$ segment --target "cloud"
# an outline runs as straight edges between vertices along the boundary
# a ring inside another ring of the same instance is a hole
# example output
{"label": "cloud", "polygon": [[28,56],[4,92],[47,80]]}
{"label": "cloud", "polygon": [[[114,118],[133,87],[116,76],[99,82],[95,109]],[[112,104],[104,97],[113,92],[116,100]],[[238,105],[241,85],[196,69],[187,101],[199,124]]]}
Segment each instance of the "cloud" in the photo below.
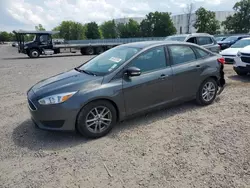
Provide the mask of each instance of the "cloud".
{"label": "cloud", "polygon": [[152,11],[157,11],[177,13],[183,13],[183,10],[188,2],[195,2],[196,8],[202,6],[207,7],[210,9],[217,9],[216,7],[231,9],[232,5],[236,0],[190,0],[187,2],[186,0],[164,0],[166,1],[158,0],[42,0],[38,1],[30,0],[0,0],[0,16],[4,15],[7,16],[5,21],[0,21],[0,25],[6,25],[6,28],[10,28],[7,20],[18,22],[17,26],[23,28],[28,28],[33,29],[35,25],[42,24],[47,29],[51,29],[59,24],[63,20],[72,20],[84,23],[92,21],[96,21],[97,23],[101,23],[107,20],[111,19],[129,17],[144,17],[148,13]]}

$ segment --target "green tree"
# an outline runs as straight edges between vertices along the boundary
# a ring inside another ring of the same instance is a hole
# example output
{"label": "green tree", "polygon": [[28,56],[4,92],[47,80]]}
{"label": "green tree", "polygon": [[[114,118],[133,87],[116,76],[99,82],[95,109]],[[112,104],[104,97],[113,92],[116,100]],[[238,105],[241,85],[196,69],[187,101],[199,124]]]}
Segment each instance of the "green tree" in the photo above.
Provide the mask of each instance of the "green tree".
{"label": "green tree", "polygon": [[82,24],[78,22],[68,21],[62,21],[60,25],[54,28],[53,31],[60,31],[60,33],[54,35],[54,38],[64,38],[66,40],[76,40],[85,39],[85,34],[84,36],[85,28]]}
{"label": "green tree", "polygon": [[175,34],[176,32],[176,28],[175,28],[171,18],[170,15],[172,14],[165,12],[159,12],[155,11],[157,12],[152,12],[145,16],[147,17],[142,21],[140,25],[142,36],[147,37],[162,37]]}
{"label": "green tree", "polygon": [[117,34],[116,25],[114,21],[115,20],[109,20],[111,21],[107,21],[103,23],[100,27],[101,32],[103,37],[106,38],[117,38]]}
{"label": "green tree", "polygon": [[217,19],[216,21],[215,12],[209,11],[202,7],[195,12],[196,16],[196,20],[194,24],[194,26],[197,30],[197,32],[213,34],[216,34],[220,28],[219,22]]}
{"label": "green tree", "polygon": [[117,30],[119,34],[119,37],[122,38],[126,38],[139,37],[140,35],[140,25],[135,20],[131,19],[129,19],[128,23],[119,23],[117,26]]}
{"label": "green tree", "polygon": [[241,0],[234,5],[233,9],[235,12],[235,14],[226,18],[226,19],[222,24],[225,28],[226,31],[230,33],[248,33],[250,30],[250,0]]}
{"label": "green tree", "polygon": [[96,22],[91,22],[87,24],[86,25],[86,29],[85,34],[88,39],[96,39],[101,38],[101,37],[100,33],[99,28]]}
{"label": "green tree", "polygon": [[6,42],[10,40],[9,35],[9,33],[5,31],[1,32],[0,33],[0,41],[2,42]]}
{"label": "green tree", "polygon": [[45,29],[42,25],[42,24],[37,25],[39,26],[35,26],[35,30],[38,31],[45,31]]}

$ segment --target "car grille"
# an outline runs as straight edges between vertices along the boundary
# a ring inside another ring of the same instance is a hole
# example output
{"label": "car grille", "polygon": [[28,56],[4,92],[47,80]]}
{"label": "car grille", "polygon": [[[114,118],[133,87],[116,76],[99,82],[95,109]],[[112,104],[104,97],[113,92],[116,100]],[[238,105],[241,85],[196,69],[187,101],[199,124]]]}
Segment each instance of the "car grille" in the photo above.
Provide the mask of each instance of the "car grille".
{"label": "car grille", "polygon": [[28,104],[30,109],[33,111],[37,110],[36,106],[28,99]]}
{"label": "car grille", "polygon": [[249,63],[250,63],[250,57],[241,57],[242,62]]}
{"label": "car grille", "polygon": [[228,62],[234,62],[234,59],[232,58],[225,58],[225,61]]}
{"label": "car grille", "polygon": [[242,56],[250,56],[250,54],[245,53],[241,53]]}

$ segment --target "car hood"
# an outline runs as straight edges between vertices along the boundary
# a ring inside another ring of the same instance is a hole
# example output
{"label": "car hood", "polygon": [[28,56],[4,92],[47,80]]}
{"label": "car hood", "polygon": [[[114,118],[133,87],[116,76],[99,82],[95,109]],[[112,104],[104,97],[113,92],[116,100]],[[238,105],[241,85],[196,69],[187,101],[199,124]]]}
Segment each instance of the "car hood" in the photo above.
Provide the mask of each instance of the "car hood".
{"label": "car hood", "polygon": [[229,55],[236,56],[238,52],[241,48],[230,48],[226,49],[220,52],[221,55]]}
{"label": "car hood", "polygon": [[250,45],[248,46],[247,46],[241,49],[240,51],[241,53],[245,53],[250,54]]}
{"label": "car hood", "polygon": [[77,91],[85,89],[91,89],[92,87],[96,87],[97,85],[101,85],[103,78],[104,77],[98,76],[94,76],[79,72],[75,70],[70,70],[70,71],[62,73],[57,75],[41,81],[34,85],[31,89],[34,91],[35,95],[39,96],[49,94],[54,94],[58,93],[67,92]]}

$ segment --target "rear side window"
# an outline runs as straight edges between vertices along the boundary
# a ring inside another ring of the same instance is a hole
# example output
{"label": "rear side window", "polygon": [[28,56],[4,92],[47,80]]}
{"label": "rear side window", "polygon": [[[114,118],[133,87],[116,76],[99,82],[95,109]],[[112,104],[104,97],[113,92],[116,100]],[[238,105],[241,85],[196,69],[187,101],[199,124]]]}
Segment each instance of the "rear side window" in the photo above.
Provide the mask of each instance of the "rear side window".
{"label": "rear side window", "polygon": [[167,47],[169,48],[169,53],[172,60],[172,62],[174,65],[178,64],[182,64],[188,62],[190,62],[196,60],[196,56],[193,50],[188,46],[180,46],[182,45],[174,46],[175,45]]}
{"label": "rear side window", "polygon": [[210,54],[210,53],[204,50],[194,47],[195,50],[198,54],[199,58],[203,58],[209,56]]}
{"label": "rear side window", "polygon": [[197,44],[199,45],[203,45],[212,44],[213,42],[212,38],[210,37],[197,37]]}

